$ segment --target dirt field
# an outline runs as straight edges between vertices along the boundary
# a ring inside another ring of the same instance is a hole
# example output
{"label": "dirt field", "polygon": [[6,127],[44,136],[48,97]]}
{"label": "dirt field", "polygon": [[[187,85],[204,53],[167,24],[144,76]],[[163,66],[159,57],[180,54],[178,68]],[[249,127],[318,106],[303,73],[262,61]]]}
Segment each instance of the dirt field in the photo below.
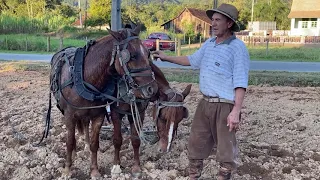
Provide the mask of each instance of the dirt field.
{"label": "dirt field", "polygon": [[[320,179],[320,88],[266,87],[250,86],[247,92],[242,117],[243,115],[241,130],[237,133],[241,151],[238,171],[233,177],[237,180],[272,179],[277,180]],[[48,104],[48,95],[49,91],[47,74],[33,71],[25,72],[0,72],[0,175],[1,179],[61,179],[65,158],[65,127],[60,119],[61,115],[54,106],[52,114],[53,124],[50,135],[46,141],[46,146],[34,147],[30,144],[37,141],[41,138],[44,125],[44,117]],[[185,101],[190,113],[190,117],[182,122],[178,130],[178,136],[175,140],[172,153],[161,155],[157,153],[156,146],[142,146],[141,167],[142,165],[144,179],[176,179],[180,180],[187,179],[186,169],[188,164],[187,155],[187,140],[189,136],[190,127],[197,103],[201,97],[197,84],[193,84],[191,93]],[[113,157],[113,148],[110,135],[101,140],[101,149],[98,155],[98,163],[103,179],[112,179],[110,174]],[[88,152],[83,151],[84,143],[78,141],[78,151],[73,167],[73,179],[89,179],[90,161]],[[123,174],[117,179],[130,179],[130,170],[132,163],[133,154],[129,143],[123,145],[122,158]],[[214,154],[206,160],[202,178],[212,180],[217,171],[215,158]],[[23,135],[22,140],[13,137],[12,126]],[[172,82],[172,86],[182,90],[187,84]],[[146,121],[151,121],[149,114]]]}

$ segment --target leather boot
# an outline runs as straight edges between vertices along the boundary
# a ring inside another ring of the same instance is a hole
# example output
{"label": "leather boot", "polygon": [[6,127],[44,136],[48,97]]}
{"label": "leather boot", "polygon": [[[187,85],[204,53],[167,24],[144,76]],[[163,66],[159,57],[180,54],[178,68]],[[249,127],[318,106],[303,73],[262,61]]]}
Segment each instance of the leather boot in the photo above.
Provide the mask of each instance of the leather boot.
{"label": "leather boot", "polygon": [[231,169],[230,169],[220,166],[218,174],[217,173],[218,177],[217,180],[231,180],[231,177],[232,173]]}
{"label": "leather boot", "polygon": [[198,180],[200,178],[203,167],[203,159],[189,159],[189,176],[190,180]]}

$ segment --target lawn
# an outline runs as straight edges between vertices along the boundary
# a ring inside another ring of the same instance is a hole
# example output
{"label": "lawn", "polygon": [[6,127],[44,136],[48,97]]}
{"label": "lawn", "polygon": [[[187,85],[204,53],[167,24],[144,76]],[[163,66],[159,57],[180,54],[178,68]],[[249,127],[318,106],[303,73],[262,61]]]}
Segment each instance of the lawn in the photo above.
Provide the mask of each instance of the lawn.
{"label": "lawn", "polygon": [[[267,53],[266,47],[258,46],[254,47],[248,47],[248,49],[250,56],[251,60],[260,61],[258,60],[279,61],[301,62],[320,62],[320,53],[319,48],[313,47],[269,47],[268,51]],[[191,54],[197,50],[198,48],[190,48],[185,47],[185,48],[181,50],[181,55],[187,55]],[[175,52],[165,52],[169,55],[175,55]]]}
{"label": "lawn", "polygon": [[[265,46],[248,46],[248,48],[251,60],[260,61],[258,60],[279,61],[304,62],[320,62],[320,53],[319,48],[313,47],[294,47],[272,46],[268,48],[268,52]],[[50,42],[50,50],[51,51],[47,52],[47,37],[43,36],[20,34],[14,34],[10,35],[0,35],[0,52],[13,53],[24,53],[51,54],[59,50],[60,44],[60,39],[57,37],[51,37]],[[72,38],[63,38],[63,47],[72,46],[80,47],[85,46],[86,40],[80,37],[78,39]],[[188,49],[188,45],[184,45],[184,47],[181,51],[181,55],[187,55],[191,54],[199,48],[191,48],[195,45],[193,45]],[[168,51],[167,54],[170,55],[175,55],[175,52]],[[104,35],[105,34],[100,34],[100,37]]]}
{"label": "lawn", "polygon": [[[309,86],[314,87],[320,87],[320,73],[304,73],[282,72],[274,71],[276,72],[268,71],[250,71],[249,78],[249,85],[259,85],[280,86],[284,86],[305,87]],[[49,73],[50,67],[49,63],[43,62],[18,61],[0,61],[0,73],[6,71],[44,71],[45,73]],[[161,68],[164,74],[168,81],[172,81],[192,83],[198,83],[199,77],[199,71],[190,69],[179,69]]]}

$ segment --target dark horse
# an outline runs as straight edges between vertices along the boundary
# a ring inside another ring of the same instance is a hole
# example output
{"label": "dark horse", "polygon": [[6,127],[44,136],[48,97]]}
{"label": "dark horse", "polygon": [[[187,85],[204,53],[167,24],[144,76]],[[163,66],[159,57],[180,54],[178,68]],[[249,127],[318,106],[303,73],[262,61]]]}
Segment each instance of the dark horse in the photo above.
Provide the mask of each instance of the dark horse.
{"label": "dark horse", "polygon": [[[137,98],[144,99],[148,99],[153,96],[159,90],[156,83],[148,61],[148,52],[143,46],[138,36],[140,32],[140,25],[133,30],[129,29],[123,29],[117,32],[109,30],[110,35],[104,37],[92,43],[87,44],[84,48],[76,48],[70,47],[57,52],[53,57],[51,61],[51,71],[50,78],[51,90],[57,101],[57,106],[64,116],[63,119],[67,129],[67,138],[66,142],[67,148],[67,154],[65,168],[66,175],[70,176],[70,169],[75,153],[76,147],[75,130],[76,126],[81,134],[88,130],[90,121],[91,121],[91,137],[85,137],[90,140],[91,160],[91,177],[100,177],[97,162],[97,151],[99,147],[99,133],[106,114],[105,106],[109,103],[119,102],[114,93],[119,84],[126,86],[126,91],[121,96],[126,96],[129,100]],[[47,116],[50,120],[50,107]],[[49,103],[51,108],[51,97],[50,95]]]}
{"label": "dark horse", "polygon": [[[188,85],[182,93],[178,92],[170,87],[169,84],[164,75],[158,67],[151,62],[150,65],[155,74],[155,78],[158,86],[158,90],[155,96],[151,97],[151,101],[157,101],[154,103],[153,112],[154,120],[157,128],[157,132],[160,139],[159,144],[159,148],[160,152],[168,152],[170,149],[171,143],[180,121],[184,118],[188,117],[188,110],[182,105],[185,98],[189,93],[192,85]],[[114,155],[114,164],[111,173],[116,175],[121,173],[120,164],[120,150],[122,145],[121,122],[126,113],[127,114],[131,132],[131,141],[134,152],[134,164],[132,168],[132,175],[138,178],[141,174],[139,151],[141,140],[145,140],[142,128],[145,112],[149,102],[142,102],[137,103],[137,107],[132,113],[130,105],[124,103],[114,104],[111,105],[111,117],[114,128],[114,136],[113,142],[115,150]]]}

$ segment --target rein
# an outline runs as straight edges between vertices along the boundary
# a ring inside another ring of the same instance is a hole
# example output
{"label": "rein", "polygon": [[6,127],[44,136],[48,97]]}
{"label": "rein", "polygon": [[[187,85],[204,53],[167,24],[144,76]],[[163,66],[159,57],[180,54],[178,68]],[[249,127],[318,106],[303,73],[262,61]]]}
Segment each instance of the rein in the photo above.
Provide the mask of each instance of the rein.
{"label": "rein", "polygon": [[[110,66],[114,63],[116,54],[120,55],[119,56],[119,62],[125,73],[122,78],[127,86],[128,85],[131,87],[125,94],[116,98],[100,91],[92,85],[84,81],[79,83],[79,78],[72,76],[75,76],[74,66],[72,66],[69,59],[65,55],[63,60],[60,59],[54,63],[54,70],[53,79],[50,78],[50,88],[55,94],[57,100],[59,100],[58,95],[59,93],[64,100],[65,100],[67,104],[73,108],[78,109],[89,109],[102,108],[107,106],[116,102],[130,103],[131,108],[133,101],[137,110],[136,102],[135,101],[136,99],[132,91],[138,89],[144,90],[142,88],[154,82],[155,78],[154,73],[139,73],[143,71],[151,70],[151,67],[141,68],[128,70],[127,64],[132,57],[127,49],[129,41],[140,38],[137,36],[131,36],[131,32],[127,29],[127,38],[119,42],[114,42],[114,47],[112,51],[112,56]],[[70,85],[83,86],[78,93],[80,96],[79,92],[86,93],[87,97],[81,96],[87,99],[88,97],[94,99],[94,94],[100,94],[99,98],[100,97],[111,100],[113,102],[96,106],[84,107],[76,106],[66,99],[61,90]],[[49,106],[45,123],[45,127],[42,138],[39,143],[38,143],[33,146],[39,146],[43,139],[48,137],[50,126],[51,102],[51,91],[49,97]],[[61,70],[65,62],[69,65],[69,70],[71,74],[71,79],[66,82],[60,84]],[[148,77],[148,76],[152,77],[152,81],[142,85],[138,85],[134,80],[133,77],[137,77],[139,76]],[[82,58],[81,62],[83,62],[84,57],[87,54],[89,46],[86,46],[83,54],[84,56],[79,56]],[[76,72],[82,79],[83,68],[82,66],[78,66],[80,71]],[[130,97],[130,102],[120,100],[126,96]],[[120,45],[123,45],[123,48],[120,52]],[[73,63],[79,63],[75,58]],[[95,42],[89,42],[88,45],[90,45]],[[53,57],[51,61],[52,63]]]}

